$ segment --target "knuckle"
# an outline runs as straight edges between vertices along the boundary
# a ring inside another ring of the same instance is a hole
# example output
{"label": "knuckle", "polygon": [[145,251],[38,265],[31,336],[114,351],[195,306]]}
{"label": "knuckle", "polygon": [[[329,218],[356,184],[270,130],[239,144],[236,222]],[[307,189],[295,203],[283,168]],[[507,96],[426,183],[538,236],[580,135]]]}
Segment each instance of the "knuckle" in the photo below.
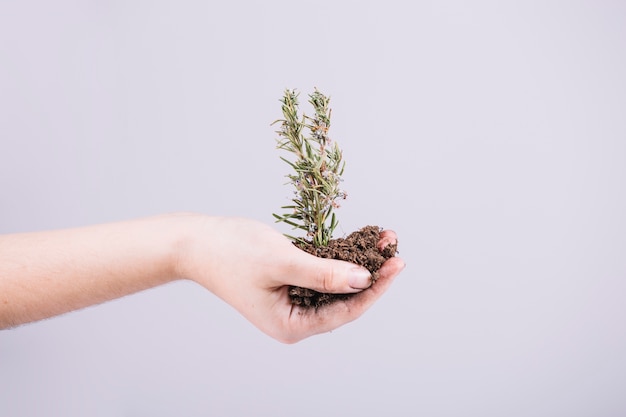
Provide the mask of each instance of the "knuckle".
{"label": "knuckle", "polygon": [[335,289],[336,279],[336,275],[335,271],[331,268],[327,269],[321,270],[319,274],[318,282],[321,290],[327,293],[331,292]]}

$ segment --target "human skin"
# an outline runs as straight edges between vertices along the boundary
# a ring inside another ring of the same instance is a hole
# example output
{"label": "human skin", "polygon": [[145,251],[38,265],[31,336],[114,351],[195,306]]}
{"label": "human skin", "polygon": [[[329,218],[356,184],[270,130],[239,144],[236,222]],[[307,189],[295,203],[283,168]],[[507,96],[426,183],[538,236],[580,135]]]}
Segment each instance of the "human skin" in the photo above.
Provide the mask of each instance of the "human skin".
{"label": "human skin", "polygon": [[[217,217],[191,213],[177,213],[135,220],[71,229],[0,236],[0,329],[5,329],[97,304],[180,279],[192,279],[231,305],[263,332],[284,343],[294,343],[312,335],[332,330],[357,318],[381,296],[404,267],[404,262],[398,257],[387,260],[380,269],[377,283],[370,288],[370,273],[362,267],[343,261],[317,258],[298,249],[284,236],[269,226],[250,219],[227,217]],[[291,285],[332,293],[354,293],[354,297],[316,309],[307,309],[292,305],[287,292]],[[383,230],[379,247],[397,241],[396,233]]]}

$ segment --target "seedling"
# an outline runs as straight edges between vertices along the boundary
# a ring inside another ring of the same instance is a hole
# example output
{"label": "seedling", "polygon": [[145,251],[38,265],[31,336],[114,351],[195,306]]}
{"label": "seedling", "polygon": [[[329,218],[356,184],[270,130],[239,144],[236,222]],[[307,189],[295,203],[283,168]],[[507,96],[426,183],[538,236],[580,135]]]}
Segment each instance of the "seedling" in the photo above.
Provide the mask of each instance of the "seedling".
{"label": "seedling", "polygon": [[306,233],[304,237],[286,236],[296,242],[307,244],[312,243],[315,247],[327,246],[338,223],[334,210],[339,207],[338,201],[346,198],[347,194],[340,187],[345,164],[342,159],[342,152],[336,143],[327,135],[330,127],[331,110],[329,106],[330,99],[316,89],[309,97],[309,103],[313,106],[314,116],[299,115],[298,92],[287,89],[281,100],[284,119],[277,120],[273,124],[281,122],[277,147],[293,155],[293,160],[282,156],[282,160],[292,168],[294,172],[288,175],[289,182],[294,188],[291,204],[280,207],[286,212],[282,214],[273,214],[277,222],[283,222]]}

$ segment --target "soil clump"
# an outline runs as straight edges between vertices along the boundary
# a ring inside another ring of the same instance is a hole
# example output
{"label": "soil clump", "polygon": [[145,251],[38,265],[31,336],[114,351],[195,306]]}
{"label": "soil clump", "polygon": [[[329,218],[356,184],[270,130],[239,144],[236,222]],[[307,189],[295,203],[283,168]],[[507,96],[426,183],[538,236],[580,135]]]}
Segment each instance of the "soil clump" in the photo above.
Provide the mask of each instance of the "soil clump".
{"label": "soil clump", "polygon": [[[397,244],[387,245],[382,251],[377,248],[380,237],[381,228],[377,226],[367,226],[353,233],[344,238],[330,239],[328,246],[318,247],[311,243],[293,242],[297,247],[317,257],[342,260],[357,264],[369,269],[373,286],[378,278],[378,271],[383,263],[397,253]],[[355,294],[338,294],[322,293],[306,288],[291,286],[288,291],[292,304],[310,308],[318,308],[336,301],[348,299]]]}

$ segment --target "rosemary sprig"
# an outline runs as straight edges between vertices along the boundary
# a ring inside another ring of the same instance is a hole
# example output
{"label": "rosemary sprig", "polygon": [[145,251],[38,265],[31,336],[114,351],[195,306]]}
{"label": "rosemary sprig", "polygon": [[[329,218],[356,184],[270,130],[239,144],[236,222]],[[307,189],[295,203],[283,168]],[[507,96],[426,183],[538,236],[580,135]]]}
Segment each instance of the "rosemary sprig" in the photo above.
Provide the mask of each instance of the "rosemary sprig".
{"label": "rosemary sprig", "polygon": [[[279,136],[277,148],[292,153],[295,157],[295,161],[280,156],[295,172],[287,176],[295,189],[292,204],[280,207],[288,211],[283,214],[273,214],[277,222],[283,222],[306,232],[306,238],[300,238],[287,235],[292,240],[307,243],[312,243],[316,246],[327,246],[338,223],[333,209],[340,207],[336,200],[346,199],[347,194],[339,187],[345,164],[342,160],[342,152],[337,145],[328,135],[331,113],[329,106],[330,99],[315,89],[314,93],[309,95],[309,102],[313,107],[315,116],[299,115],[298,92],[287,89],[281,101],[283,117],[273,123],[281,123],[281,128],[276,132]],[[303,134],[308,130],[308,135]]]}

